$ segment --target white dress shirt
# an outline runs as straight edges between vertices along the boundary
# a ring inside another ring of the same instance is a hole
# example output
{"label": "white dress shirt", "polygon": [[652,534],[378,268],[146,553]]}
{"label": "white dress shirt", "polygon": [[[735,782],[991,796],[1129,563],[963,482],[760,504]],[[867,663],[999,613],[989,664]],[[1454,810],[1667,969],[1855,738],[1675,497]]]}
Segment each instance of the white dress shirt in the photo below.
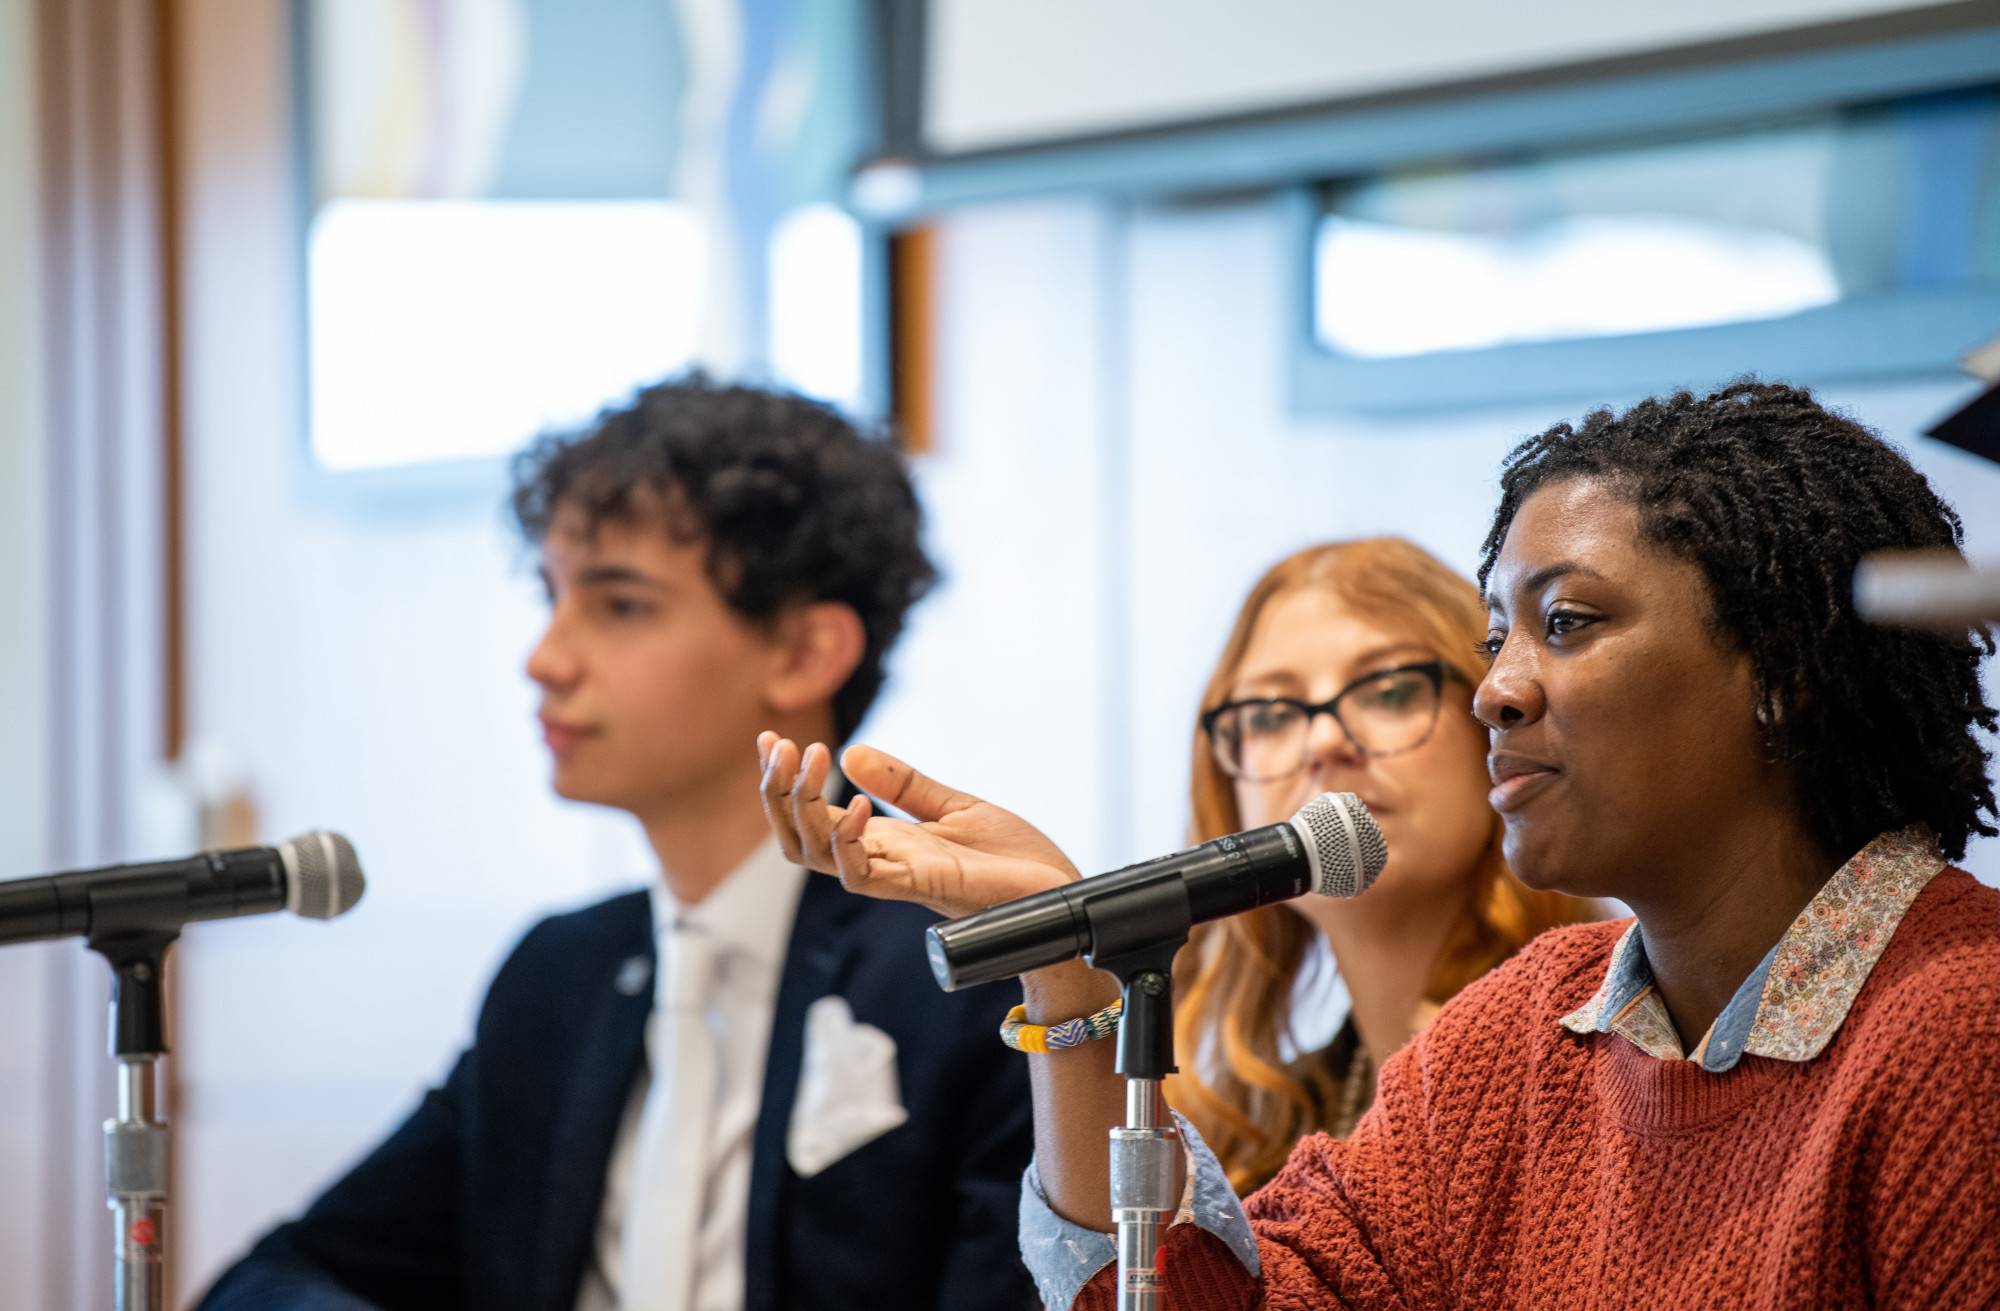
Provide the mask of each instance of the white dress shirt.
{"label": "white dress shirt", "polygon": [[[717,974],[704,1013],[718,1050],[719,1081],[703,1176],[679,1178],[672,1186],[696,1191],[695,1212],[700,1216],[690,1311],[740,1311],[744,1295],[744,1269],[752,1149],[778,988],[806,872],[786,860],[774,840],[763,845],[696,906],[679,906],[659,881],[651,886],[656,955],[654,1012],[647,1022],[647,1052],[659,1050],[658,1031],[677,920],[706,935],[718,949]],[[669,1095],[671,1080],[654,1080],[650,1067],[636,1080],[613,1151],[593,1250],[580,1291],[577,1311],[614,1311],[621,1306],[618,1287],[627,1206],[640,1164],[635,1158],[640,1125],[650,1098]]]}

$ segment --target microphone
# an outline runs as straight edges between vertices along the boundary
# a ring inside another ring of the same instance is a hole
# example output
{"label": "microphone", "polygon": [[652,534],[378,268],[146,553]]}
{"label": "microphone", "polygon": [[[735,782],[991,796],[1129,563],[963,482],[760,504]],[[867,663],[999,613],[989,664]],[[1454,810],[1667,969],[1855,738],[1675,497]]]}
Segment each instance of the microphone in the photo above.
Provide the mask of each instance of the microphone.
{"label": "microphone", "polygon": [[183,924],[285,910],[309,919],[332,919],[351,909],[360,899],[366,885],[353,846],[338,833],[316,831],[271,846],[210,852],[178,860],[107,867],[0,882],[0,945],[71,936],[93,938],[126,933],[176,932]]}
{"label": "microphone", "polygon": [[1852,587],[1857,611],[1863,618],[1878,624],[1925,629],[1950,633],[2000,621],[2000,568],[1973,566],[1955,550],[1928,551],[1882,551],[1863,557],[1857,566]]}
{"label": "microphone", "polygon": [[[1181,925],[1224,917],[1311,892],[1344,899],[1364,892],[1386,864],[1387,851],[1379,829],[1359,798],[1351,793],[1325,793],[1311,800],[1288,821],[1216,839],[1166,856],[1034,894],[932,926],[926,931],[929,962],[938,984],[945,992],[993,981],[1096,952],[1104,925],[1094,923],[1094,911],[1115,921],[1128,913],[1095,903],[1146,891],[1184,892],[1189,914]],[[1144,918],[1149,910],[1140,896],[1128,914]],[[1119,925],[1142,935],[1145,925]]]}

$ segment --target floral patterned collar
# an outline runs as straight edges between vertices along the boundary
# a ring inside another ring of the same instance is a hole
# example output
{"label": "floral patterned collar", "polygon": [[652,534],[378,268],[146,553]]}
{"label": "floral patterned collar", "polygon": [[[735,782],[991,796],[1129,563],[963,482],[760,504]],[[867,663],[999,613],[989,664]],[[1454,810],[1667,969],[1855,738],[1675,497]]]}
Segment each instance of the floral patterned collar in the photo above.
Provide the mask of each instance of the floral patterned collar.
{"label": "floral patterned collar", "polygon": [[1838,870],[1818,892],[1736,992],[1691,1054],[1685,1052],[1656,988],[1636,921],[1617,941],[1603,984],[1586,1004],[1560,1020],[1573,1033],[1616,1033],[1656,1059],[1694,1060],[1705,1070],[1718,1073],[1732,1069],[1744,1053],[1799,1063],[1816,1058],[1837,1031],[1908,908],[1945,864],[1932,833],[1920,826],[1879,835]]}

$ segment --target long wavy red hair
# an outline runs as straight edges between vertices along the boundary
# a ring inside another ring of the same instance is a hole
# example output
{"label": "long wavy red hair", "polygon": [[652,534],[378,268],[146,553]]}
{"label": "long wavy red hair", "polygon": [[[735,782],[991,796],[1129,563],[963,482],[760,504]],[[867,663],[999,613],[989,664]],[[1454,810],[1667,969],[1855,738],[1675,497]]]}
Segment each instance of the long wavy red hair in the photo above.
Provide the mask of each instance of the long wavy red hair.
{"label": "long wavy red hair", "polygon": [[[1280,1045],[1292,1034],[1294,988],[1316,932],[1303,918],[1281,906],[1201,925],[1184,956],[1176,1030],[1182,1073],[1170,1080],[1169,1098],[1198,1128],[1240,1191],[1248,1191],[1275,1173],[1298,1137],[1329,1127],[1320,1121],[1329,1088],[1314,1087],[1288,1067]],[[1258,619],[1272,599],[1301,586],[1327,587],[1358,615],[1404,631],[1435,654],[1456,680],[1475,687],[1484,672],[1474,653],[1487,628],[1486,608],[1474,586],[1424,550],[1401,538],[1374,538],[1315,546],[1290,555],[1265,573],[1246,598],[1203,695],[1203,708],[1226,700]],[[1425,994],[1440,1005],[1550,926],[1598,917],[1590,903],[1522,886],[1506,869],[1497,817],[1490,842],[1469,876],[1466,910],[1432,964]],[[1242,829],[1233,782],[1215,763],[1205,735],[1196,727],[1192,757],[1192,841],[1204,841]]]}

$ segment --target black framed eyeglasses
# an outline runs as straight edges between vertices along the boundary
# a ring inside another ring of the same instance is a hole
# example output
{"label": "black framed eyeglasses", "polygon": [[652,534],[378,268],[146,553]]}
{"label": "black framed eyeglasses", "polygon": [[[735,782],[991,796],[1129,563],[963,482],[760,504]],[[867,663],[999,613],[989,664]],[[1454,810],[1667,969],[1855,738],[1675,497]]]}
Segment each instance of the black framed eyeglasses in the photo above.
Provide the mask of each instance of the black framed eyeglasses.
{"label": "black framed eyeglasses", "polygon": [[1301,771],[1309,760],[1311,723],[1320,714],[1331,714],[1354,749],[1369,757],[1390,756],[1415,749],[1428,740],[1437,722],[1446,670],[1441,661],[1428,661],[1379,670],[1354,680],[1329,699],[1315,704],[1288,697],[1251,698],[1229,702],[1204,712],[1200,719],[1218,767],[1231,777],[1251,782],[1273,782]]}

